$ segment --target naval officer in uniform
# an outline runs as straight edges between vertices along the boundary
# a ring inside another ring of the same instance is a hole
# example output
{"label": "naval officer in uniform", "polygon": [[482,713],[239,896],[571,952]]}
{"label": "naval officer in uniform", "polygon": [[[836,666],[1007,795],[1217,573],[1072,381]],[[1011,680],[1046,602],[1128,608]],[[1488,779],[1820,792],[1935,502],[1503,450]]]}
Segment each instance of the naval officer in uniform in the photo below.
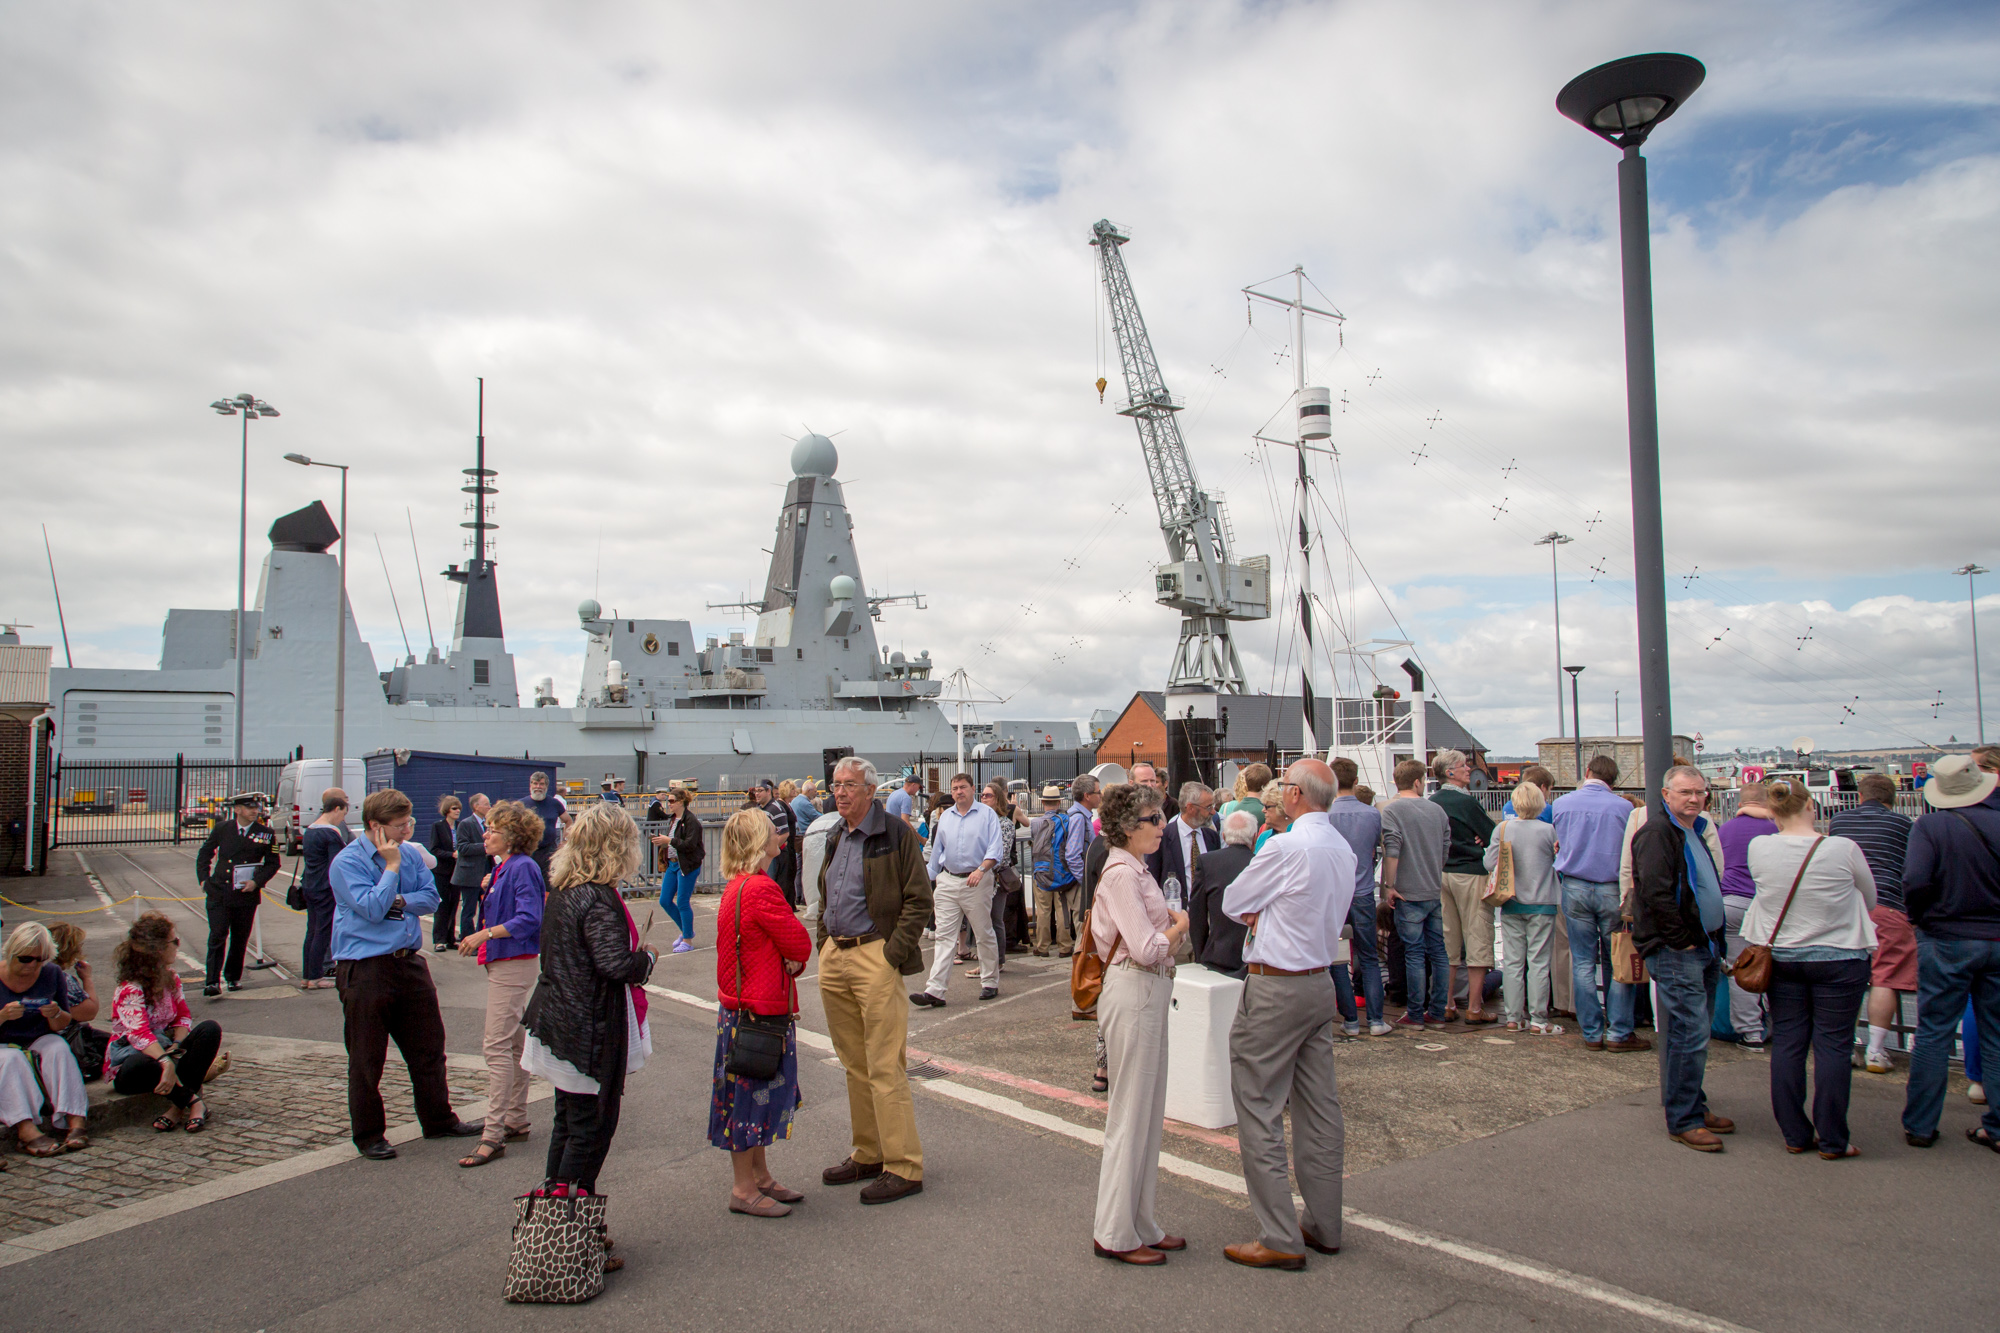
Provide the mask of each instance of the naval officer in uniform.
{"label": "naval officer in uniform", "polygon": [[262,796],[246,791],[231,798],[232,818],[216,822],[197,854],[197,876],[205,891],[209,934],[203,995],[220,996],[224,981],[230,991],[240,990],[245,954],[264,886],[280,870],[281,862],[272,828],[261,818]]}

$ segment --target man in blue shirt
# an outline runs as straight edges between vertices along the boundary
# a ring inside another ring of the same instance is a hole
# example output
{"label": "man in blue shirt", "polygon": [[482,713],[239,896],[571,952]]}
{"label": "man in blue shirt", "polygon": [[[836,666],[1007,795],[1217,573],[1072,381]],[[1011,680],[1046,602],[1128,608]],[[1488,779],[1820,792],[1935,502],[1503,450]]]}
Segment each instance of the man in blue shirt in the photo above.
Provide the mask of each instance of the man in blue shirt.
{"label": "man in blue shirt", "polygon": [[[1327,812],[1329,820],[1352,849],[1356,860],[1356,884],[1347,922],[1351,929],[1350,951],[1360,971],[1363,1001],[1372,1036],[1389,1036],[1394,1030],[1383,1018],[1383,981],[1378,962],[1375,869],[1382,837],[1382,818],[1378,809],[1357,799],[1358,764],[1343,756],[1331,762],[1338,793]],[[1345,1036],[1359,1037],[1361,1014],[1357,1008],[1349,964],[1336,964],[1332,973]]]}
{"label": "man in blue shirt", "polygon": [[914,828],[917,812],[916,799],[922,788],[922,780],[916,773],[905,775],[900,789],[890,795],[886,803],[886,814],[902,818]]}
{"label": "man in blue shirt", "polygon": [[366,836],[352,842],[335,857],[328,872],[335,901],[333,948],[336,981],[343,1006],[349,1065],[348,1103],[353,1142],[364,1157],[385,1161],[398,1155],[385,1138],[386,1115],[379,1087],[388,1041],[393,1036],[410,1074],[417,1114],[426,1138],[479,1136],[484,1126],[460,1121],[453,1110],[446,1079],[445,1032],[435,987],[424,958],[420,915],[438,909],[440,893],[418,847],[408,841],[414,830],[411,800],[393,788],[370,793],[362,803]]}
{"label": "man in blue shirt", "polygon": [[529,781],[529,798],[525,803],[543,822],[543,835],[532,857],[543,874],[544,882],[547,883],[552,855],[559,843],[561,832],[560,820],[567,810],[566,802],[560,797],[551,794],[549,775],[538,770],[531,775]]}
{"label": "man in blue shirt", "polygon": [[1574,1005],[1586,1049],[1628,1052],[1650,1050],[1652,1042],[1634,1034],[1636,986],[1612,980],[1601,999],[1597,980],[1600,962],[1608,978],[1611,934],[1625,929],[1620,910],[1619,871],[1625,829],[1634,807],[1611,789],[1620,773],[1612,757],[1598,754],[1587,763],[1585,783],[1547,806],[1556,831],[1558,853],[1555,865],[1562,893],[1564,921],[1572,967]]}
{"label": "man in blue shirt", "polygon": [[936,948],[925,990],[909,995],[913,1004],[932,1007],[943,1006],[961,922],[971,927],[980,967],[981,1001],[997,998],[1000,958],[991,915],[994,868],[1005,858],[1008,834],[992,807],[975,801],[972,777],[962,773],[954,775],[949,783],[954,805],[940,812],[927,866],[934,886]]}

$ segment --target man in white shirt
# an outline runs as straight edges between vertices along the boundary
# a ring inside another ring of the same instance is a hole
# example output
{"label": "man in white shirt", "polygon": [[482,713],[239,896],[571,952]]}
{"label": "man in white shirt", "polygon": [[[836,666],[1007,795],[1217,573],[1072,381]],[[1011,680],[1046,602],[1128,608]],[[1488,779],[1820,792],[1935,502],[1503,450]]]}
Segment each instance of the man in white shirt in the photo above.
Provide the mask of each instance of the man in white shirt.
{"label": "man in white shirt", "polygon": [[[1256,1241],[1225,1246],[1226,1258],[1245,1266],[1298,1270],[1307,1266],[1303,1247],[1334,1255],[1340,1245],[1344,1123],[1335,1085],[1333,1026],[1339,1015],[1331,971],[1356,887],[1357,864],[1353,850],[1326,814],[1337,789],[1332,770],[1322,761],[1302,758],[1287,769],[1281,798],[1291,826],[1271,839],[1224,893],[1223,913],[1250,928],[1243,954],[1248,970],[1230,1042],[1232,1087],[1246,1187],[1261,1234]],[[1289,1099],[1294,1133],[1293,1153],[1304,1214],[1294,1214],[1283,1117]]]}
{"label": "man in white shirt", "polygon": [[981,1001],[998,997],[999,956],[992,919],[993,868],[1005,857],[1008,832],[991,806],[975,802],[973,780],[963,773],[954,775],[950,783],[953,806],[939,813],[928,866],[934,885],[936,951],[925,990],[910,994],[912,1004],[942,1008],[961,924],[969,924],[976,943],[981,977]]}

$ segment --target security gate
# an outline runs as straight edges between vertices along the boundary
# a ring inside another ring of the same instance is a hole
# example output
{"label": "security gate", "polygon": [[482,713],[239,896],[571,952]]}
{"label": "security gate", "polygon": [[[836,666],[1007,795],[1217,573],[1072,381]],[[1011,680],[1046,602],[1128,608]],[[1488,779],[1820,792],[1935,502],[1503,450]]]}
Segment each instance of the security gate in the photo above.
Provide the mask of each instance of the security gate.
{"label": "security gate", "polygon": [[47,794],[50,847],[183,842],[205,838],[214,819],[226,816],[228,797],[245,790],[273,794],[286,760],[246,760],[240,765],[221,759],[188,760],[178,755],[174,759],[74,760],[59,756],[49,772]]}

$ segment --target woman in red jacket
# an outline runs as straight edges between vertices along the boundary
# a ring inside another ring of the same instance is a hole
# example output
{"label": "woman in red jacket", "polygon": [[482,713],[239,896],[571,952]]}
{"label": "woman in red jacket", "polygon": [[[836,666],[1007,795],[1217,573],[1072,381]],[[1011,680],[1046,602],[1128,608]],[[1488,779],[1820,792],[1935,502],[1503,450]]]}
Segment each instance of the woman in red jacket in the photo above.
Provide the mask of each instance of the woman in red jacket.
{"label": "woman in red jacket", "polygon": [[798,1077],[795,1027],[787,1032],[783,1061],[775,1078],[763,1082],[727,1073],[726,1064],[741,1012],[791,1016],[797,1009],[795,978],[802,972],[812,950],[810,937],[794,915],[784,892],[767,871],[786,846],[769,816],[758,808],[740,810],[728,820],[723,833],[723,872],[728,879],[717,916],[717,986],[720,1005],[709,1135],[711,1143],[731,1153],[734,1178],[729,1211],[760,1217],[784,1217],[804,1195],[779,1185],[768,1170],[765,1146],[790,1136],[794,1111],[803,1104]]}

